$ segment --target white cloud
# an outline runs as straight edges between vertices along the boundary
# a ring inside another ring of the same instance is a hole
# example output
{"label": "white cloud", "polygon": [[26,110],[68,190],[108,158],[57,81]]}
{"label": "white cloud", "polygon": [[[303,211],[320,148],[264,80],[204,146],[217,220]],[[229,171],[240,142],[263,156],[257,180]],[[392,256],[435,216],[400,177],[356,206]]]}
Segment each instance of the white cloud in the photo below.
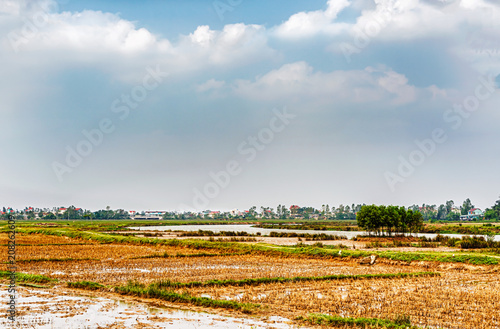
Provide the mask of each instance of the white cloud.
{"label": "white cloud", "polygon": [[348,25],[339,23],[333,23],[339,13],[350,4],[348,0],[329,0],[327,4],[327,9],[307,12],[300,12],[293,15],[284,23],[277,27],[276,33],[279,37],[288,38],[298,38],[309,37],[319,33],[332,34],[338,34]]}
{"label": "white cloud", "polygon": [[413,38],[445,36],[454,35],[459,31],[463,30],[464,25],[470,25],[466,28],[477,26],[500,26],[500,7],[484,0],[458,0],[440,5],[435,3],[422,0],[375,0],[376,8],[363,11],[351,28],[352,35],[361,31],[366,33],[371,25],[379,25],[381,30],[375,37],[390,40],[407,40]]}
{"label": "white cloud", "polygon": [[273,70],[264,75],[257,77],[255,81],[243,80],[236,81],[234,88],[235,93],[248,98],[264,100],[279,100],[283,101],[296,100],[303,102],[311,101],[332,104],[340,102],[347,103],[368,103],[381,101],[394,105],[399,105],[416,101],[418,89],[410,84],[405,76],[387,68],[376,68],[368,67],[364,70],[336,71],[327,73],[321,72],[315,72],[311,66],[304,62],[296,62],[284,65],[280,69]]}
{"label": "white cloud", "polygon": [[[416,88],[412,86],[408,85],[408,80],[405,76],[400,74],[393,71],[383,70],[383,76],[377,79],[378,85],[390,93],[397,96],[393,101],[394,104],[402,104],[411,102],[415,100],[416,94]],[[371,68],[366,70],[369,72],[377,72]]]}
{"label": "white cloud", "polygon": [[35,0],[37,1],[29,0],[0,0],[0,14],[4,14],[17,16],[21,15],[26,16],[32,16],[42,11],[47,12],[53,11],[58,8],[58,3],[53,0]]}
{"label": "white cloud", "polygon": [[17,15],[18,15],[21,9],[21,2],[19,1],[14,1],[10,0],[8,1],[4,1],[0,2],[0,14]]}
{"label": "white cloud", "polygon": [[[20,51],[46,51],[50,50],[79,52],[87,55],[92,54],[113,53],[130,54],[150,50],[165,50],[169,48],[169,40],[159,40],[147,30],[143,28],[136,29],[135,25],[130,21],[124,20],[113,14],[87,10],[82,12],[74,13],[65,12],[61,13],[42,13],[38,16],[46,15],[44,19],[29,21],[19,28],[10,31],[10,41],[12,46]],[[27,28],[31,29],[33,33],[26,33]]]}
{"label": "white cloud", "polygon": [[225,84],[225,82],[224,81],[220,81],[213,79],[211,79],[201,84],[196,87],[196,90],[199,92],[205,92],[211,90],[218,89],[222,88]]}
{"label": "white cloud", "polygon": [[193,44],[197,44],[201,46],[202,47],[209,47],[213,40],[214,39],[215,31],[210,30],[210,26],[204,25],[198,27],[195,32],[191,33],[189,36],[190,39]]}
{"label": "white cloud", "polygon": [[[326,48],[334,52],[342,53],[339,42],[344,45],[348,44],[359,50],[378,40],[382,40],[386,42],[396,42],[430,38],[445,38],[452,48],[453,53],[472,63],[473,67],[482,74],[495,73],[500,73],[500,56],[497,55],[499,47],[484,47],[478,51],[478,46],[473,46],[478,40],[491,39],[491,35],[488,31],[498,31],[500,27],[500,5],[493,1],[481,0],[344,0],[338,1],[328,0],[327,9],[308,12],[300,12],[293,15],[286,21],[273,30],[278,38],[300,40],[321,35],[325,35],[339,39]],[[354,23],[349,23],[338,21],[337,16],[342,10],[349,6],[360,12]],[[495,32],[493,40],[498,40]]]}
{"label": "white cloud", "polygon": [[58,7],[49,5],[35,9],[7,0],[0,0],[0,9],[8,18],[9,24],[0,24],[0,28],[7,37],[3,42],[3,51],[14,59],[21,51],[23,56],[36,58],[38,66],[63,69],[69,65],[91,64],[115,75],[118,79],[131,81],[142,78],[144,66],[158,63],[170,73],[185,72],[210,68],[246,64],[272,57],[276,54],[267,44],[267,36],[265,28],[259,25],[232,24],[224,26],[223,30],[212,30],[207,26],[200,26],[193,32],[180,38],[179,42],[172,44],[169,40],[155,35],[146,29],[138,27],[132,22],[121,18],[114,14],[88,10],[74,13],[66,12],[59,13],[54,11]]}
{"label": "white cloud", "polygon": [[[92,63],[113,74],[119,79],[130,81],[134,78],[140,79],[145,66],[155,62],[173,74],[215,68],[239,67],[265,60],[280,60],[279,52],[267,45],[270,34],[282,38],[311,38],[317,35],[324,35],[353,40],[361,32],[368,35],[370,39],[381,39],[392,42],[414,38],[456,36],[463,26],[476,27],[479,37],[484,27],[496,32],[500,26],[500,7],[484,0],[459,0],[438,5],[430,0],[374,0],[372,8],[362,10],[355,23],[338,22],[339,13],[352,4],[350,0],[327,0],[326,9],[294,14],[285,23],[270,29],[252,24],[228,24],[221,30],[212,30],[206,25],[199,26],[195,31],[184,36],[175,44],[114,14],[92,11],[58,13],[56,1],[44,0],[39,2],[0,0],[0,11],[3,19],[0,23],[0,30],[7,36],[2,45],[5,53],[13,55],[12,48],[34,56],[40,67],[46,65],[52,68]],[[474,63],[477,70],[486,73],[487,61],[492,58],[474,52],[471,45],[462,46],[468,40],[449,40],[458,45],[455,53]],[[361,4],[366,5],[366,0],[356,0],[352,2],[355,11]],[[332,46],[335,51],[340,52],[338,42]]]}
{"label": "white cloud", "polygon": [[221,31],[212,30],[207,26],[199,26],[196,31],[188,36],[183,38],[175,50],[179,56],[184,56],[184,60],[188,60],[197,67],[211,65],[221,66],[222,65],[240,65],[245,64],[266,58],[270,58],[276,53],[267,44],[267,37],[265,28],[259,25],[247,25],[240,23],[225,25]]}

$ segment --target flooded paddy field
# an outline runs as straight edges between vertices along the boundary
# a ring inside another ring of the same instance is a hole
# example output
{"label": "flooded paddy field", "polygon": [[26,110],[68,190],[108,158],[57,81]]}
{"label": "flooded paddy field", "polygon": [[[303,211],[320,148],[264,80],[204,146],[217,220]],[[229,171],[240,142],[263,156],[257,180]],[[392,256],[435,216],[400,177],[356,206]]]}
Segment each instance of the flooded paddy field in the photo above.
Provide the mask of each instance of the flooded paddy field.
{"label": "flooded paddy field", "polygon": [[169,280],[181,282],[217,280],[239,280],[249,278],[274,277],[321,276],[340,274],[369,274],[382,273],[413,272],[425,270],[423,266],[400,266],[380,263],[377,267],[360,266],[357,261],[345,260],[327,260],[290,258],[280,259],[276,257],[247,255],[238,256],[161,258],[106,260],[63,261],[57,262],[48,261],[23,263],[19,265],[23,273],[36,274],[41,274],[62,280],[77,281],[92,281],[104,284],[124,284],[131,280],[137,280],[148,284],[156,280]]}
{"label": "flooded paddy field", "polygon": [[[380,327],[375,321],[385,321],[402,327],[435,328],[500,328],[500,269],[497,255],[477,253],[463,261],[460,250],[452,249],[448,251],[428,249],[425,255],[419,251],[403,252],[394,257],[384,251],[364,249],[360,244],[353,249],[345,249],[353,240],[341,240],[344,248],[323,244],[300,244],[293,247],[278,243],[208,241],[199,239],[177,240],[127,237],[108,241],[103,233],[83,237],[57,236],[44,233],[20,233],[17,238],[17,268],[22,275],[18,280],[18,328],[30,328],[29,323],[34,323],[33,328],[307,328],[319,327],[345,328],[348,321],[368,321],[358,327]],[[372,265],[363,263],[365,256],[372,253],[378,256]],[[311,320],[311,315],[338,317],[327,321]],[[0,298],[7,299],[6,276]],[[426,259],[434,255],[444,255],[447,259]],[[6,242],[6,234],[0,234],[0,242]],[[6,271],[6,264],[2,263],[0,270]]]}
{"label": "flooded paddy field", "polygon": [[[179,309],[172,305],[157,303],[153,305],[124,297],[119,299],[115,297],[97,293],[90,294],[80,291],[53,289],[47,290],[35,289],[20,287],[19,292],[18,317],[16,325],[12,326],[6,318],[0,319],[0,328],[38,328],[42,329],[65,328],[110,328],[117,329],[140,328],[190,328],[194,329],[217,328],[230,329],[234,328],[277,329],[291,329],[299,327],[292,324],[290,320],[276,316],[272,316],[259,320],[247,318],[236,318],[222,314],[212,314],[199,310]],[[0,298],[7,298],[6,289],[1,289]]]}
{"label": "flooded paddy field", "polygon": [[238,287],[210,287],[192,289],[190,293],[200,296],[209,296],[215,299],[228,299],[243,302],[257,302],[269,306],[275,313],[291,316],[298,313],[319,313],[338,314],[343,317],[364,318],[393,318],[403,311],[412,318],[412,323],[422,327],[439,328],[500,328],[500,285],[498,273],[492,273],[472,271],[455,270],[445,272],[439,277],[427,277],[366,281],[359,280],[337,281],[318,281],[305,284],[293,283],[270,284],[245,290]]}

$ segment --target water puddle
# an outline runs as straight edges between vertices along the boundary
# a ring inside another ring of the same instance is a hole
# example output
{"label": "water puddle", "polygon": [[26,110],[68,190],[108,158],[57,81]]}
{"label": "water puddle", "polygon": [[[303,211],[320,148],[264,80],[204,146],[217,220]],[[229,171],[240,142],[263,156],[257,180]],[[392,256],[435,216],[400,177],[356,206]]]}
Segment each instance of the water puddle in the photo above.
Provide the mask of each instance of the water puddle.
{"label": "water puddle", "polygon": [[[345,236],[350,239],[356,236],[367,234],[367,232],[361,231],[347,231],[301,230],[293,230],[267,229],[254,227],[254,225],[248,224],[230,224],[226,225],[201,225],[159,226],[131,227],[127,228],[135,230],[160,231],[171,231],[173,230],[195,232],[199,230],[209,230],[215,232],[230,231],[235,232],[239,232],[243,231],[251,234],[255,234],[259,233],[266,236],[273,232],[301,233],[337,235]],[[420,237],[424,236],[428,238],[434,238],[438,234],[428,233],[413,234]],[[470,236],[472,235],[452,234],[440,234],[449,237],[459,237]],[[500,241],[500,235],[496,235],[494,239],[496,241]]]}
{"label": "water puddle", "polygon": [[[297,326],[290,324],[288,319],[276,316],[263,320],[255,320],[243,318],[228,317],[220,315],[173,309],[159,308],[153,308],[141,303],[131,303],[105,298],[97,298],[74,296],[67,292],[54,289],[46,290],[34,289],[23,287],[18,287],[17,304],[18,315],[16,325],[12,326],[4,316],[0,321],[0,328],[35,328],[44,329],[67,328],[77,329],[120,328],[190,328],[203,329],[208,328],[235,329],[251,328],[260,329],[264,328],[287,329],[298,328]],[[7,286],[2,286],[0,293],[0,300],[8,301]],[[5,314],[6,309],[3,302],[0,311]]]}

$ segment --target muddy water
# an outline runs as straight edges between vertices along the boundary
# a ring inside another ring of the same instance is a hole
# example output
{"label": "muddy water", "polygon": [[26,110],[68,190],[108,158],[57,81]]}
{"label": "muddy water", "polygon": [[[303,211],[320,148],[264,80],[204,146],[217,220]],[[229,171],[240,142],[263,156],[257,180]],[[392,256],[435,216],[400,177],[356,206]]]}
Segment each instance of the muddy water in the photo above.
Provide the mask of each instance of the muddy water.
{"label": "muddy water", "polygon": [[[17,310],[19,314],[14,326],[4,316],[0,320],[0,328],[38,328],[42,329],[67,328],[83,328],[87,329],[96,328],[194,328],[198,329],[213,328],[231,329],[248,328],[265,328],[290,329],[298,327],[289,324],[289,320],[279,317],[271,317],[265,321],[261,321],[249,319],[228,317],[212,314],[162,308],[153,308],[141,303],[132,303],[104,298],[95,298],[76,296],[72,293],[57,288],[49,289],[37,289],[18,287]],[[8,301],[7,288],[4,284],[0,292],[0,300]],[[6,310],[3,302],[0,310],[4,315]]]}
{"label": "muddy water", "polygon": [[[334,231],[312,230],[299,230],[269,229],[254,227],[253,225],[245,224],[230,224],[228,225],[194,225],[160,226],[130,227],[130,229],[140,230],[157,231],[193,231],[204,230],[216,232],[226,231],[239,232],[243,231],[252,234],[260,233],[262,235],[269,235],[269,233],[275,231],[281,232],[296,233],[323,234],[345,236],[350,239],[359,235],[363,235],[368,233],[361,231]],[[437,236],[437,234],[425,233],[427,234],[417,234],[417,236],[424,236],[430,238]],[[452,237],[462,237],[468,235],[452,234],[440,234],[442,235]],[[495,235],[495,241],[500,241],[500,235]]]}

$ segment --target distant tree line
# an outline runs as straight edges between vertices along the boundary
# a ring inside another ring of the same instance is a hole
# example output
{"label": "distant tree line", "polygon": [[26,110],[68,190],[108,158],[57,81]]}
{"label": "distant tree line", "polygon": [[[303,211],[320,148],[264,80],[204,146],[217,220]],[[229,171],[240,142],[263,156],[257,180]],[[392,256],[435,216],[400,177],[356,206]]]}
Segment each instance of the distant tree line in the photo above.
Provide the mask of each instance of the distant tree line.
{"label": "distant tree line", "polygon": [[114,220],[123,219],[130,219],[128,212],[122,209],[112,210],[109,206],[104,209],[93,212],[89,210],[80,209],[70,205],[68,208],[60,207],[55,207],[51,209],[46,208],[44,209],[39,209],[27,208],[23,210],[13,210],[3,207],[2,210],[1,218],[6,218],[10,215],[18,220],[29,219],[27,220],[41,219],[45,220],[64,219],[68,220],[83,219],[116,219]]}
{"label": "distant tree line", "polygon": [[386,206],[366,205],[361,207],[360,211],[357,214],[357,222],[358,226],[371,233],[374,233],[378,235],[386,233],[390,235],[393,233],[407,233],[418,232],[423,225],[423,217],[421,213],[404,207],[392,206]]}
{"label": "distant tree line", "polygon": [[[365,204],[340,205],[336,207],[324,204],[318,209],[308,206],[300,206],[296,205],[288,206],[280,204],[276,208],[251,206],[247,211],[236,212],[209,212],[188,212],[180,213],[171,211],[163,214],[162,219],[172,220],[204,219],[208,218],[216,220],[245,219],[305,219],[328,220],[356,220]],[[0,218],[5,218],[10,215],[17,219],[43,219],[47,220],[56,219],[131,219],[129,213],[122,209],[113,210],[108,207],[93,212],[71,206],[67,208],[59,207],[39,209],[30,207],[22,210],[15,210],[3,207]],[[438,206],[434,204],[413,205],[406,208],[414,213],[420,213],[424,221],[432,222],[437,221],[460,221],[460,215],[467,215],[471,209],[476,208],[468,197],[458,208],[452,199]],[[500,200],[497,200],[494,206],[485,210],[484,217],[477,218],[495,221],[500,221]],[[402,229],[408,230],[408,225],[403,227],[392,225],[390,229],[394,228],[398,230]],[[139,215],[146,215],[142,211]]]}

